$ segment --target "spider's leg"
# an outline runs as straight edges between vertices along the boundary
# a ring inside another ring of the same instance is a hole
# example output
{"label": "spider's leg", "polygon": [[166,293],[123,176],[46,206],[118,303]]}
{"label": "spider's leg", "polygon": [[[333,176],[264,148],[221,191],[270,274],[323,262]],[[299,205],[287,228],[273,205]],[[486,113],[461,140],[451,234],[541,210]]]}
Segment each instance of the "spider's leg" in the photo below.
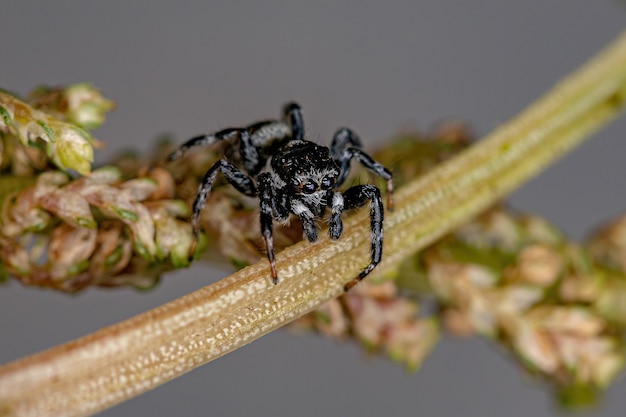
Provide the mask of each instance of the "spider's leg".
{"label": "spider's leg", "polygon": [[291,102],[286,104],[283,108],[283,112],[284,118],[287,123],[290,127],[291,131],[291,140],[303,140],[304,136],[304,124],[300,106],[296,102]]}
{"label": "spider's leg", "polygon": [[197,136],[190,139],[184,143],[177,149],[170,154],[167,159],[168,161],[172,161],[180,157],[190,149],[200,146],[210,145],[219,141],[227,140],[232,138],[242,131],[242,129],[234,128],[227,128],[216,133]]}
{"label": "spider's leg", "polygon": [[199,187],[198,193],[192,205],[192,221],[193,239],[190,251],[190,258],[194,256],[199,234],[199,224],[200,214],[210,193],[211,188],[219,172],[222,172],[227,180],[232,186],[245,195],[253,197],[257,195],[257,189],[252,179],[246,174],[230,163],[225,160],[219,160],[206,172]]}
{"label": "spider's leg", "polygon": [[341,128],[335,134],[331,146],[331,156],[340,169],[340,173],[336,183],[339,187],[345,180],[350,170],[350,163],[353,158],[360,162],[365,168],[387,181],[387,204],[388,210],[393,211],[393,181],[391,172],[385,167],[373,159],[361,149],[362,145],[360,140],[356,134],[349,129],[345,128]]}
{"label": "spider's leg", "polygon": [[341,193],[334,191],[336,192],[331,192],[332,197],[330,198],[331,214],[329,220],[329,237],[334,240],[338,239],[341,235],[343,230],[343,225],[341,217],[342,213],[344,209],[344,198]]}
{"label": "spider's leg", "polygon": [[263,236],[268,259],[270,265],[272,281],[274,284],[278,284],[278,277],[273,247],[273,219],[272,215],[273,211],[273,190],[272,186],[271,175],[267,173],[263,173],[259,175],[258,179],[260,206],[260,219],[262,236]]}
{"label": "spider's leg", "polygon": [[387,168],[373,159],[359,148],[348,148],[347,152],[350,154],[350,158],[356,158],[365,168],[383,178],[386,182],[387,204],[387,208],[389,211],[393,211],[393,191],[394,191],[392,174]]}
{"label": "spider's leg", "polygon": [[358,276],[344,286],[344,290],[347,291],[368,275],[382,259],[383,239],[383,228],[384,210],[380,190],[375,185],[358,185],[350,188],[343,193],[345,209],[353,209],[363,206],[369,199],[370,205],[371,250],[371,261]]}
{"label": "spider's leg", "polygon": [[339,159],[342,153],[347,149],[349,145],[353,147],[362,148],[362,142],[356,133],[350,129],[345,127],[337,130],[334,134],[330,149],[333,159]]}
{"label": "spider's leg", "polygon": [[244,167],[247,172],[254,176],[260,171],[265,164],[265,159],[260,157],[259,152],[253,141],[250,133],[248,129],[241,131],[239,136],[240,142],[239,150],[242,158]]}
{"label": "spider's leg", "polygon": [[330,152],[332,158],[341,170],[335,185],[340,186],[344,182],[350,170],[350,165],[351,157],[345,153],[349,147],[361,148],[362,144],[358,136],[351,130],[347,128],[340,128],[334,135],[331,143]]}

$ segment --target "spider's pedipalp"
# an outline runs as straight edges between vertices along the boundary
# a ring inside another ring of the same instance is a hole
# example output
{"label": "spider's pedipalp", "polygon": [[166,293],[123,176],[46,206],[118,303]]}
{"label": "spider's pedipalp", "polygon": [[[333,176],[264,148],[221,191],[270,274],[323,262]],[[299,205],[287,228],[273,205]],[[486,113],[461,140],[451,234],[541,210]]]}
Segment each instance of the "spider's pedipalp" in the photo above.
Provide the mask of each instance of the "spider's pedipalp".
{"label": "spider's pedipalp", "polygon": [[329,237],[334,240],[336,240],[341,236],[343,229],[343,224],[341,216],[344,210],[344,198],[342,194],[338,192],[333,192],[331,202],[331,215],[329,219]]}
{"label": "spider's pedipalp", "polygon": [[315,221],[315,216],[313,212],[307,207],[305,203],[300,200],[296,199],[292,199],[291,204],[291,209],[293,213],[299,217],[302,223],[303,233],[309,242],[315,242],[318,237],[318,230],[317,225]]}

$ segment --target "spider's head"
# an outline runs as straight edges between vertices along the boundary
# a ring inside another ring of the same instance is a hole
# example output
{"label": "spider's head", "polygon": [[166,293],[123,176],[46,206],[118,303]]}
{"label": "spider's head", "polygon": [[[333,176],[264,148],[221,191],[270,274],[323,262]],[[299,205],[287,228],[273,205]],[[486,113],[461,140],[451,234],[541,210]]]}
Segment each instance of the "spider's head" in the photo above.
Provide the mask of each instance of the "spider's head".
{"label": "spider's head", "polygon": [[272,159],[272,169],[280,176],[281,180],[290,186],[293,193],[301,196],[304,200],[322,201],[322,197],[335,186],[339,173],[339,169],[331,157],[329,148],[307,141],[291,141],[280,150]]}

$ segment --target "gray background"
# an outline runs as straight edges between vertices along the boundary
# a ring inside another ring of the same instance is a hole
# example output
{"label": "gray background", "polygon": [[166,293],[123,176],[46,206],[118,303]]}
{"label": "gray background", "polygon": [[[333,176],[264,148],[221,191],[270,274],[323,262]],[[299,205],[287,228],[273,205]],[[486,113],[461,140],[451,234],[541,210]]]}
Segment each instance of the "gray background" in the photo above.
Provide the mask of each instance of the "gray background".
{"label": "gray background", "polygon": [[[123,1],[94,2],[4,1],[0,8],[0,85],[23,94],[40,82],[56,85],[89,80],[118,102],[118,108],[95,134],[109,145],[98,157],[99,162],[126,145],[146,151],[157,134],[171,131],[181,140],[198,133],[276,116],[284,101],[297,99],[303,107],[310,138],[326,142],[338,125],[352,126],[370,145],[406,127],[431,128],[436,122],[450,118],[468,120],[481,135],[507,119],[548,89],[556,80],[586,60],[622,30],[626,16],[625,3],[607,0],[443,1],[247,2]],[[271,416],[411,415],[448,416],[541,416],[557,414],[543,386],[525,376],[498,351],[480,340],[444,340],[418,374],[409,374],[386,360],[366,357],[356,346],[278,331],[240,350],[103,414],[109,416]],[[90,290],[76,297],[23,287],[15,282],[0,288],[0,362],[6,362],[69,340],[151,308],[225,276],[229,271],[200,266],[168,275],[154,292]],[[543,214],[577,239],[591,226],[626,209],[623,185],[626,122],[622,119],[514,194],[511,200],[516,208]],[[624,415],[626,384],[622,381],[611,389],[597,416]]]}

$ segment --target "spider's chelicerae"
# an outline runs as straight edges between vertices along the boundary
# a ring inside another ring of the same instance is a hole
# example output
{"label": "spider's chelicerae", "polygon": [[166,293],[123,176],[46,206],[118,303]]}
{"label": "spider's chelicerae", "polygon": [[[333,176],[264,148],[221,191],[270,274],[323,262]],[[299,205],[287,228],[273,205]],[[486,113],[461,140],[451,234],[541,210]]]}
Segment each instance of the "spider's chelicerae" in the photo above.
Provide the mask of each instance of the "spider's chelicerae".
{"label": "spider's chelicerae", "polygon": [[194,241],[191,251],[195,251],[199,230],[199,217],[218,173],[222,173],[230,184],[245,195],[260,198],[260,224],[271,269],[272,280],[276,284],[278,280],[273,248],[273,218],[284,223],[292,213],[300,218],[304,236],[311,242],[317,241],[318,234],[316,220],[322,217],[329,206],[330,210],[328,234],[331,239],[337,239],[342,235],[343,225],[341,217],[344,210],[358,208],[370,201],[371,249],[371,261],[356,278],[345,286],[346,291],[368,275],[381,260],[382,250],[384,209],[379,188],[374,185],[354,185],[343,192],[337,191],[348,175],[351,161],[355,157],[365,168],[387,180],[388,208],[392,209],[393,182],[391,172],[364,152],[360,141],[354,132],[346,128],[339,129],[334,136],[330,148],[304,140],[304,126],[300,106],[294,102],[283,107],[283,119],[258,122],[247,127],[225,129],[213,134],[202,135],[188,140],[169,156],[168,160],[175,160],[192,148],[221,141],[229,141],[225,157],[214,164],[204,176],[193,204],[192,221]]}

